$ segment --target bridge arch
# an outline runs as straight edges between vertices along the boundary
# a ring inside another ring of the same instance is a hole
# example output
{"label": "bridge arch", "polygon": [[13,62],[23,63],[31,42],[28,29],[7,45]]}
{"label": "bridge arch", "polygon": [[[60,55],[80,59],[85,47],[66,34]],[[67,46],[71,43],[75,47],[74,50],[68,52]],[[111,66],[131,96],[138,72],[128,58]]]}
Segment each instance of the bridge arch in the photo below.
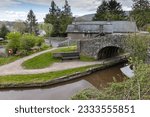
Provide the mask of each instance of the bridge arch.
{"label": "bridge arch", "polygon": [[117,46],[108,46],[101,48],[97,53],[97,58],[98,60],[103,59],[114,57],[118,55],[122,52],[123,52],[123,49]]}

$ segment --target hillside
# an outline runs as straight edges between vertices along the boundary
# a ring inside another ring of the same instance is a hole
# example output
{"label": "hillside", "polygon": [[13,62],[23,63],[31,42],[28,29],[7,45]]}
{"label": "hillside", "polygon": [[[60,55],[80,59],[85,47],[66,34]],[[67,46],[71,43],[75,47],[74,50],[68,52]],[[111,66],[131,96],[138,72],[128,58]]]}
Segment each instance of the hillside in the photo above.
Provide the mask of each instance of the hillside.
{"label": "hillside", "polygon": [[[77,23],[78,22],[85,21],[92,21],[93,18],[95,14],[86,14],[88,15],[81,16],[76,18]],[[126,16],[130,16],[130,11],[125,11],[125,14]]]}

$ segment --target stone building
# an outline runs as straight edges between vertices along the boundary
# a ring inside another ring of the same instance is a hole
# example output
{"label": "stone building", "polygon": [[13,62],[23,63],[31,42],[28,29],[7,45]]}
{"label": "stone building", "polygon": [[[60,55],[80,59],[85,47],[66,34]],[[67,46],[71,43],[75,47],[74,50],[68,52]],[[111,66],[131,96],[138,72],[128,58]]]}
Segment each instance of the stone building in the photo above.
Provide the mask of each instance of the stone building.
{"label": "stone building", "polygon": [[102,35],[113,34],[126,34],[131,33],[138,32],[138,30],[135,22],[127,21],[92,21],[88,22],[75,22],[70,25],[69,24],[66,31],[68,35],[71,39],[89,39],[99,37]]}

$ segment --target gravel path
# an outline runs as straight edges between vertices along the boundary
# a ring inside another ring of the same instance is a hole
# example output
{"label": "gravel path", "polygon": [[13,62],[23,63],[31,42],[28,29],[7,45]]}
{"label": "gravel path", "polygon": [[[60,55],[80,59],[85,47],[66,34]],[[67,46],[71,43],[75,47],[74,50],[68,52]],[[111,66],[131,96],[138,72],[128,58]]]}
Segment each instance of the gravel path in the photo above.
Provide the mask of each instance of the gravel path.
{"label": "gravel path", "polygon": [[67,61],[58,63],[54,63],[54,64],[48,67],[43,69],[38,69],[30,70],[22,69],[24,68],[20,65],[25,61],[28,60],[34,57],[42,54],[45,53],[49,52],[57,48],[53,48],[53,49],[48,50],[37,53],[26,57],[20,59],[16,61],[6,65],[2,66],[0,66],[0,76],[9,75],[14,75],[29,74],[36,74],[49,72],[54,71],[65,70],[67,69],[80,67],[85,66],[99,64],[103,63],[101,61],[93,62],[89,62],[73,61]]}

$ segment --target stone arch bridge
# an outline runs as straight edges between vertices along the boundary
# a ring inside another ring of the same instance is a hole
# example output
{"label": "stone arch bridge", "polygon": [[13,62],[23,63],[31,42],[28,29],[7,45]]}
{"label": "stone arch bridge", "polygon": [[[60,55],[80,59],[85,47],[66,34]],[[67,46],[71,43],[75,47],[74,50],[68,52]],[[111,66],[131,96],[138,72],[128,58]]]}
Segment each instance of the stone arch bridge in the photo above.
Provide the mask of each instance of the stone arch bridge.
{"label": "stone arch bridge", "polygon": [[78,41],[78,50],[81,54],[82,55],[91,56],[89,57],[94,57],[96,59],[101,59],[110,58],[117,55],[125,50],[126,50],[125,41],[127,38],[127,36],[125,35],[108,35],[106,36],[102,36],[96,39],[90,39],[82,40]]}

